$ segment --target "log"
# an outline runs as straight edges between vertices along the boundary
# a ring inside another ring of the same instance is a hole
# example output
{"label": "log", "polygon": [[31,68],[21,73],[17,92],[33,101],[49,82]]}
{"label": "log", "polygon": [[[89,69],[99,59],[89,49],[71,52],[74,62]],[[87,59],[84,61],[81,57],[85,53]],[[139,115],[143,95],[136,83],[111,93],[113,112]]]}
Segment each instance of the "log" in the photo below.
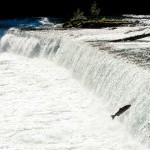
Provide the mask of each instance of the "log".
{"label": "log", "polygon": [[129,41],[133,41],[144,38],[150,36],[150,33],[146,33],[148,34],[144,34],[132,36],[120,39],[114,40],[109,41],[111,42],[122,42]]}

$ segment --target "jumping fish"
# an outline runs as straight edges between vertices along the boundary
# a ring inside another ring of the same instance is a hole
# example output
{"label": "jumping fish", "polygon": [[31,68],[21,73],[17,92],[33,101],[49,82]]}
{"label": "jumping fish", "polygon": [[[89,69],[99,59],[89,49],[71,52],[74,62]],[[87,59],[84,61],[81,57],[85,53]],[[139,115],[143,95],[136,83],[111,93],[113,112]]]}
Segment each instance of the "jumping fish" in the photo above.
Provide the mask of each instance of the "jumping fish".
{"label": "jumping fish", "polygon": [[117,112],[113,115],[111,115],[112,119],[116,118],[115,117],[120,115],[128,109],[129,109],[131,105],[125,105],[124,107],[120,108],[118,112]]}

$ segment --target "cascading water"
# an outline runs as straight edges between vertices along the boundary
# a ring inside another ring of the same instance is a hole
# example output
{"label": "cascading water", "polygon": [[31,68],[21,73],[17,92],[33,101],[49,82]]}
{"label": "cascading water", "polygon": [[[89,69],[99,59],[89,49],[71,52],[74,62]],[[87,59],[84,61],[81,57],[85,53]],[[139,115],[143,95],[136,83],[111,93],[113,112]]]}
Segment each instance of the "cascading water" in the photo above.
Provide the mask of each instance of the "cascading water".
{"label": "cascading water", "polygon": [[17,30],[15,31],[9,31],[1,40],[1,51],[7,51],[12,52],[30,57],[42,57],[52,59],[61,65],[71,70],[73,76],[79,80],[90,90],[103,100],[104,106],[105,104],[110,113],[115,113],[119,108],[128,104],[132,104],[130,110],[119,117],[119,120],[125,124],[130,131],[132,135],[142,142],[150,146],[149,138],[150,128],[150,117],[149,113],[150,109],[150,75],[149,71],[132,63],[116,57],[108,53],[105,49],[105,44],[100,42],[100,49],[96,47],[95,48],[77,38],[67,35],[65,31],[52,31],[48,33],[42,32],[38,33],[34,32],[22,32]]}
{"label": "cascading water", "polygon": [[[70,67],[75,77],[79,79],[96,94],[103,99],[104,102],[107,106],[111,113],[116,112],[118,108],[119,108],[128,104],[132,104],[129,113],[120,117],[120,120],[126,123],[131,133],[141,141],[148,144],[149,138],[149,119],[150,117],[148,112],[150,111],[150,99],[149,101],[150,93],[150,83],[149,72],[133,64],[128,63],[124,61],[113,57],[105,52],[102,52],[97,49],[89,48],[85,45],[80,46],[78,52],[73,50],[67,52],[67,47],[71,47],[71,45],[67,45],[67,46],[58,51],[59,63]],[[65,52],[61,56],[61,51]]]}

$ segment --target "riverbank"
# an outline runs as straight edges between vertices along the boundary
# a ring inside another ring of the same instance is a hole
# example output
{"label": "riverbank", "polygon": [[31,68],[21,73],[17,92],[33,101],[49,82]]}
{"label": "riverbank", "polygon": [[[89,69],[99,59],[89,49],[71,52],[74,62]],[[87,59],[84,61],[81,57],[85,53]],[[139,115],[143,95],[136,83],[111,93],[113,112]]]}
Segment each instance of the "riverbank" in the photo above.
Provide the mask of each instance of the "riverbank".
{"label": "riverbank", "polygon": [[65,28],[73,28],[71,27],[80,28],[96,28],[111,27],[126,26],[130,25],[131,26],[135,26],[135,22],[133,22],[129,20],[120,18],[116,19],[112,18],[108,18],[102,17],[104,18],[98,18],[79,20],[70,20],[64,23],[63,26]]}

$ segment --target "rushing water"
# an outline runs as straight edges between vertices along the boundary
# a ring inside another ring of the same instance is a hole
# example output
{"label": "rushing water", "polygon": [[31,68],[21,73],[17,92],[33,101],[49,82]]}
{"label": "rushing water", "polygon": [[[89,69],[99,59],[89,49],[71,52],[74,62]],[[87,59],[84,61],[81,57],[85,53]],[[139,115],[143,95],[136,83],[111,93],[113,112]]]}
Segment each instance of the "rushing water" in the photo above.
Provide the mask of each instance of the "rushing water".
{"label": "rushing water", "polygon": [[[1,149],[66,149],[89,149],[119,150],[146,149],[132,139],[131,135],[138,141],[149,146],[149,130],[150,92],[150,77],[149,70],[139,66],[136,63],[125,60],[107,51],[110,47],[100,42],[98,47],[94,47],[80,39],[82,31],[36,31],[21,31],[16,29],[8,31],[2,38],[0,51],[5,53],[1,53],[0,62],[2,83],[1,84],[1,110],[2,108],[1,119],[2,124],[1,131],[1,138],[2,144]],[[110,115],[115,113],[121,107],[131,103],[131,108],[119,117],[112,121]],[[71,72],[72,77],[67,71],[56,66],[56,64],[64,67]],[[12,53],[28,56],[28,58],[11,54]],[[72,78],[78,79],[79,83]],[[82,85],[88,89],[83,89]],[[90,31],[83,31],[88,33]],[[37,59],[30,59],[35,57]]]}

